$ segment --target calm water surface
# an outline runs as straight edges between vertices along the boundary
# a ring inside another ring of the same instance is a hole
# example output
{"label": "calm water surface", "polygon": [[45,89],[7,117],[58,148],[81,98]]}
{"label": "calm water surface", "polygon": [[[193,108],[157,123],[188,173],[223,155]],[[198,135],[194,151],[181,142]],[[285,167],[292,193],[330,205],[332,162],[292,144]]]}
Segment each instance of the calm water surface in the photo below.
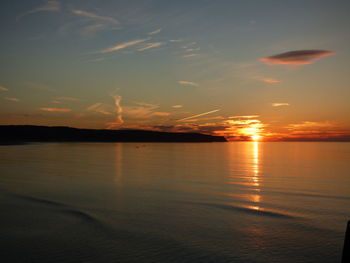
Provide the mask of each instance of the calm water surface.
{"label": "calm water surface", "polygon": [[1,258],[13,262],[250,262],[340,262],[346,224],[350,217],[350,143],[295,143],[234,142],[234,143],[58,143],[5,146],[0,146],[0,231]]}

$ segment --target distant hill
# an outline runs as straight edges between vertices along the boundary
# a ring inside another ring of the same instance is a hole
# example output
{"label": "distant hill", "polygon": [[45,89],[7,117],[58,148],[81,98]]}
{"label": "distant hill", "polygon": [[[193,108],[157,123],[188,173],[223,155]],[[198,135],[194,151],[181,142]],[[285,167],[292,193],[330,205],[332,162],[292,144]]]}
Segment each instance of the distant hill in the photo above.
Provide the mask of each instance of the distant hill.
{"label": "distant hill", "polygon": [[197,133],[186,133],[164,132],[141,130],[106,130],[82,129],[67,127],[51,127],[43,126],[21,125],[0,125],[0,143],[25,142],[226,142],[226,138],[219,136],[214,136]]}

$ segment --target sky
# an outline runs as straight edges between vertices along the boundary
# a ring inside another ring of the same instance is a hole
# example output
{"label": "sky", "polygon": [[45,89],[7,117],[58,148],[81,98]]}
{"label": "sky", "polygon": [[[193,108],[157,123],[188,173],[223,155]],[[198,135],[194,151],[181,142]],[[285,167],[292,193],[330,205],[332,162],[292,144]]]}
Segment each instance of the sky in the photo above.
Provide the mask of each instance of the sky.
{"label": "sky", "polygon": [[350,140],[350,73],[349,69],[350,53],[350,1],[299,0],[291,1],[249,0],[66,0],[2,0],[0,11],[0,68],[0,125],[38,125],[101,129],[146,129],[162,131],[197,132],[225,136],[231,140],[306,140],[311,139]]}

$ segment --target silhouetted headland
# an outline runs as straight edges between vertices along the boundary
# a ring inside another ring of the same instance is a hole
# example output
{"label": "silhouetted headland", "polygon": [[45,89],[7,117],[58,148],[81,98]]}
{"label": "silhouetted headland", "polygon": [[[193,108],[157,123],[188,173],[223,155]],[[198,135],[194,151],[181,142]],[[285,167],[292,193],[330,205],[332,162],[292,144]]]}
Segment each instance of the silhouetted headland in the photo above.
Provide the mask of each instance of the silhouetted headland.
{"label": "silhouetted headland", "polygon": [[8,143],[37,142],[226,142],[225,138],[221,136],[214,136],[197,133],[163,132],[142,130],[105,130],[85,129],[81,129],[69,127],[51,127],[43,126],[21,125],[0,125],[0,140],[1,144]]}

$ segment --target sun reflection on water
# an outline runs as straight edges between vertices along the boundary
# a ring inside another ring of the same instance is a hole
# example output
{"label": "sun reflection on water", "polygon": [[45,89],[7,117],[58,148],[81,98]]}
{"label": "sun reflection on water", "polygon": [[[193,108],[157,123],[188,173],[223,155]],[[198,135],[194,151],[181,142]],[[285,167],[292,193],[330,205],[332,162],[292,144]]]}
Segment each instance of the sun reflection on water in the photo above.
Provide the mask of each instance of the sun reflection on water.
{"label": "sun reflection on water", "polygon": [[250,175],[250,181],[251,186],[254,186],[254,189],[255,193],[249,195],[249,201],[253,203],[255,204],[250,206],[246,208],[249,208],[255,210],[260,210],[261,208],[259,204],[261,203],[262,199],[260,194],[259,194],[261,190],[260,187],[261,177],[260,179],[259,164],[259,143],[258,141],[254,141],[250,143],[252,148],[250,152],[251,152],[251,161],[249,167],[251,168],[248,171]]}

